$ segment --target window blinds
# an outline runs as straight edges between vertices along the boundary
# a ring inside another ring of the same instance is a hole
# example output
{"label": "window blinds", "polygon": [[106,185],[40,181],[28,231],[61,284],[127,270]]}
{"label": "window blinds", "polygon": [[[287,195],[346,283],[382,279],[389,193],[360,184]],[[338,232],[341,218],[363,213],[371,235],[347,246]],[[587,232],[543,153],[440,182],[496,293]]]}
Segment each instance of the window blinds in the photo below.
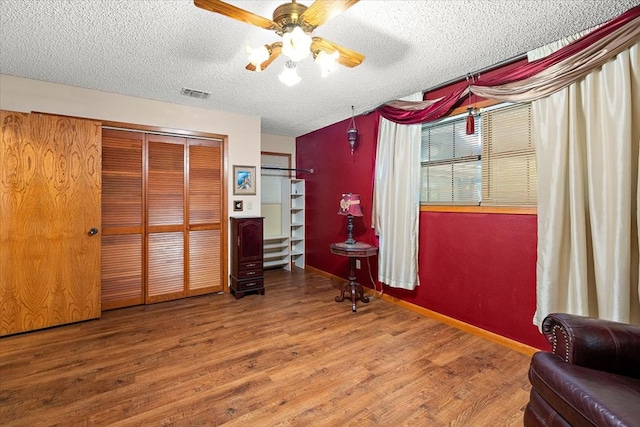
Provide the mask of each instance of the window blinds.
{"label": "window blinds", "polygon": [[480,204],[481,174],[480,147],[479,128],[474,135],[467,135],[465,116],[433,125],[424,125],[422,133],[421,203],[426,204],[459,204],[476,205]]}
{"label": "window blinds", "polygon": [[535,154],[531,128],[532,114],[530,104],[519,104],[511,106],[482,112],[482,204],[496,206],[537,206],[537,180]]}

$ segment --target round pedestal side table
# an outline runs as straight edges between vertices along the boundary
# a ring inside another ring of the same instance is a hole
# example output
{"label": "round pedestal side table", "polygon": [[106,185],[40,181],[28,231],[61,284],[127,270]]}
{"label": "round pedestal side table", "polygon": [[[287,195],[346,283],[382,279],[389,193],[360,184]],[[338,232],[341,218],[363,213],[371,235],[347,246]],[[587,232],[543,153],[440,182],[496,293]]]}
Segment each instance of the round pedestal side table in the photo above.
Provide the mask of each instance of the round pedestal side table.
{"label": "round pedestal side table", "polygon": [[376,255],[378,251],[377,247],[366,243],[358,242],[351,244],[342,242],[329,244],[331,253],[341,256],[349,257],[350,263],[350,270],[349,281],[343,285],[339,296],[335,298],[336,303],[344,301],[346,292],[349,293],[352,304],[352,312],[356,312],[356,302],[359,300],[365,303],[369,303],[369,298],[363,294],[363,286],[355,281],[356,259],[370,257]]}

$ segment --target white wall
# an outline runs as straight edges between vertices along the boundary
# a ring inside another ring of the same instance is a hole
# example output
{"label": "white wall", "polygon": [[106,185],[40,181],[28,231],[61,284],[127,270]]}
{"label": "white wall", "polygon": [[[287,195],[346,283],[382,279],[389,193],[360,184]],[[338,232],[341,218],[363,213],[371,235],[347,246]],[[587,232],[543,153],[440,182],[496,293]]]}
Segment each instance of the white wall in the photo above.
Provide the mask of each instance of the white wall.
{"label": "white wall", "polygon": [[295,154],[295,144],[296,140],[295,137],[287,137],[283,136],[266,134],[261,134],[261,151],[268,152],[282,153],[287,154],[291,154],[291,167],[295,168],[296,161]]}
{"label": "white wall", "polygon": [[232,164],[255,165],[259,172],[260,166],[261,138],[259,117],[247,116],[220,111],[204,109],[81,88],[5,75],[0,75],[0,109],[23,112],[40,112],[167,128],[228,135],[227,165],[226,166],[229,185],[227,205],[230,216],[234,214],[232,200],[244,199],[244,210],[241,216],[261,216],[260,192],[260,173],[257,174],[258,193],[254,196],[233,196]]}

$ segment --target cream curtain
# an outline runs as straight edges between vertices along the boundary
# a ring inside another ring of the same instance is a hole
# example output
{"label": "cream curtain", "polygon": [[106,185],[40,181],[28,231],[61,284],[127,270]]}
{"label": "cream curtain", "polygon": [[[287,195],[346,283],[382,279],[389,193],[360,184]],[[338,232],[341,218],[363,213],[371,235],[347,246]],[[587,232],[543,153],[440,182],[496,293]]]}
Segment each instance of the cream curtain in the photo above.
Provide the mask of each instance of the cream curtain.
{"label": "cream curtain", "polygon": [[[377,148],[374,183],[374,197],[372,213],[372,225],[379,240],[378,280],[388,286],[412,290],[419,285],[418,270],[418,232],[420,199],[420,181],[421,139],[421,125],[399,125],[381,117],[380,121]],[[422,94],[416,94],[405,100],[418,101],[422,99]]]}
{"label": "cream curtain", "polygon": [[[638,239],[638,216],[640,121],[640,43],[636,43],[578,81],[551,95],[533,102],[533,117],[538,173],[538,246],[537,277],[537,310],[532,321],[539,326],[546,315],[552,312],[565,312],[630,323],[640,323]],[[542,47],[530,56],[546,55],[561,46]]]}

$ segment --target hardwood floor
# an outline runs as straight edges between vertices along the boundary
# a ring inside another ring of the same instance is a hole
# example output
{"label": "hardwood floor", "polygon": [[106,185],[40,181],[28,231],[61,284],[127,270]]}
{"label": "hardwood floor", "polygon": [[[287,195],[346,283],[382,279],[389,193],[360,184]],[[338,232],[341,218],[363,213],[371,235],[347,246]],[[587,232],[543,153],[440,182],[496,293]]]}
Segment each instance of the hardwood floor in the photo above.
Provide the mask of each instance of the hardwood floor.
{"label": "hardwood floor", "polygon": [[358,303],[358,313],[351,313],[350,302],[335,303],[339,285],[314,273],[277,271],[266,271],[266,295],[247,295],[238,301],[226,293],[104,312],[101,319],[8,337],[0,339],[0,423],[7,426],[70,425],[133,425],[168,426],[177,425],[274,426],[483,426],[522,425],[523,409],[530,389],[527,376],[529,357],[379,299],[366,304]]}

